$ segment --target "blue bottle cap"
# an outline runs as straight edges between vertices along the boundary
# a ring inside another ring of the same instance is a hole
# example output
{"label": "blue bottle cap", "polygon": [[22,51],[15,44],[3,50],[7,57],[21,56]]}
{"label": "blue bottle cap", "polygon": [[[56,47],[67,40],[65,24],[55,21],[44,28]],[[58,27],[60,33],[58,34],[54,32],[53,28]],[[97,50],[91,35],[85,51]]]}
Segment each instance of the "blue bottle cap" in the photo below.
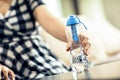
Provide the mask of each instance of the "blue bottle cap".
{"label": "blue bottle cap", "polygon": [[71,15],[71,17],[70,15],[67,21],[67,26],[78,24],[80,23],[80,19],[76,16],[75,15]]}

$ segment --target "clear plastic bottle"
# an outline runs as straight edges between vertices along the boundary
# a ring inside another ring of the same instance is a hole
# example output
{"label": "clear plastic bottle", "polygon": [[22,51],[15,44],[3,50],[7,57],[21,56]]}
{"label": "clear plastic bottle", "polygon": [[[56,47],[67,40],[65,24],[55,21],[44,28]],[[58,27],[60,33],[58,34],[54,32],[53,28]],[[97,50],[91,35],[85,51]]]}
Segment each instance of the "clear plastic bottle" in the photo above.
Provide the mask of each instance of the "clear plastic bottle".
{"label": "clear plastic bottle", "polygon": [[73,15],[69,16],[69,17],[67,21],[66,33],[69,41],[72,42],[70,48],[70,53],[72,57],[72,61],[71,66],[72,70],[76,72],[81,72],[88,68],[89,66],[88,61],[86,57],[86,55],[84,55],[82,46],[80,45],[80,41],[79,36],[81,33],[80,32],[87,29],[86,27],[80,20],[77,16]]}

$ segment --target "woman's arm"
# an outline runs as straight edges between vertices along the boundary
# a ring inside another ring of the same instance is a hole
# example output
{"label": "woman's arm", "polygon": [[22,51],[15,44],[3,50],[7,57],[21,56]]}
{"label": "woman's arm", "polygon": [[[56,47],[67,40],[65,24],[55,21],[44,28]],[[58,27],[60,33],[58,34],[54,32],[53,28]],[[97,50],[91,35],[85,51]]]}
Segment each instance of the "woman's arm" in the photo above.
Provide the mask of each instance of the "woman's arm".
{"label": "woman's arm", "polygon": [[[55,16],[51,14],[45,5],[41,5],[43,6],[38,6],[34,11],[33,13],[35,18],[42,27],[49,33],[53,36],[60,40],[66,42],[70,40],[67,40],[67,37],[65,31],[65,25],[62,21],[62,20],[59,19],[55,17]],[[87,54],[88,56],[88,52],[90,45],[89,41],[88,43],[88,38],[82,35],[79,35],[81,40],[81,43],[84,49],[83,50],[86,56]],[[67,49],[65,50],[69,51],[70,49],[71,42],[68,42]]]}
{"label": "woman's arm", "polygon": [[49,11],[46,6],[47,5],[43,5],[38,7],[34,10],[34,13],[33,13],[35,17],[38,22],[45,30],[56,38],[65,42],[67,42],[66,39],[65,28],[65,24],[62,22],[63,21],[57,18],[49,12]]}

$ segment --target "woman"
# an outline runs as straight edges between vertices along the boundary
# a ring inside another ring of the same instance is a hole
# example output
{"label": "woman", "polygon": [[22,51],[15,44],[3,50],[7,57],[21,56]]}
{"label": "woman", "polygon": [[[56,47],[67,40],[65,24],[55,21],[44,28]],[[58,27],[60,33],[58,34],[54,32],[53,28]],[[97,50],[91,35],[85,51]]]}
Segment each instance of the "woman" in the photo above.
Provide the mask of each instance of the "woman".
{"label": "woman", "polygon": [[[67,42],[67,38],[66,37],[64,28],[65,26],[60,20],[52,15],[47,9],[45,4],[40,0],[0,0],[0,45],[0,63],[8,67],[12,70],[13,70],[16,75],[16,79],[34,79],[32,80],[46,76],[52,75],[60,73],[67,72],[68,70],[68,68],[54,55],[51,52],[43,41],[38,32],[38,26],[35,25],[36,20],[48,33],[49,33],[53,36],[62,41]],[[85,54],[87,55],[89,47],[90,47],[90,43],[88,42],[88,38],[81,36],[82,44],[83,45]],[[67,51],[69,51],[69,44],[68,42]],[[4,75],[7,80],[6,76],[8,72],[5,74]],[[59,28],[59,32],[58,30]]]}

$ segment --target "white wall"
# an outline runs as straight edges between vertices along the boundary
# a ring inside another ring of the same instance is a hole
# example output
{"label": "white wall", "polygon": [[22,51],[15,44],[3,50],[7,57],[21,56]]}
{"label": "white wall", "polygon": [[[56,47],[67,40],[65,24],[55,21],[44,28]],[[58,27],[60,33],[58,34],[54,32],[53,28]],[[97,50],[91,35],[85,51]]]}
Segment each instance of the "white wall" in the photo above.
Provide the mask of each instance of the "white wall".
{"label": "white wall", "polygon": [[47,5],[49,10],[55,15],[61,17],[62,17],[62,10],[60,0],[43,0]]}
{"label": "white wall", "polygon": [[102,0],[81,0],[80,4],[78,5],[80,5],[80,9],[82,14],[87,16],[88,18],[93,19],[101,20],[105,18],[105,17],[104,13],[105,15],[102,3]]}

